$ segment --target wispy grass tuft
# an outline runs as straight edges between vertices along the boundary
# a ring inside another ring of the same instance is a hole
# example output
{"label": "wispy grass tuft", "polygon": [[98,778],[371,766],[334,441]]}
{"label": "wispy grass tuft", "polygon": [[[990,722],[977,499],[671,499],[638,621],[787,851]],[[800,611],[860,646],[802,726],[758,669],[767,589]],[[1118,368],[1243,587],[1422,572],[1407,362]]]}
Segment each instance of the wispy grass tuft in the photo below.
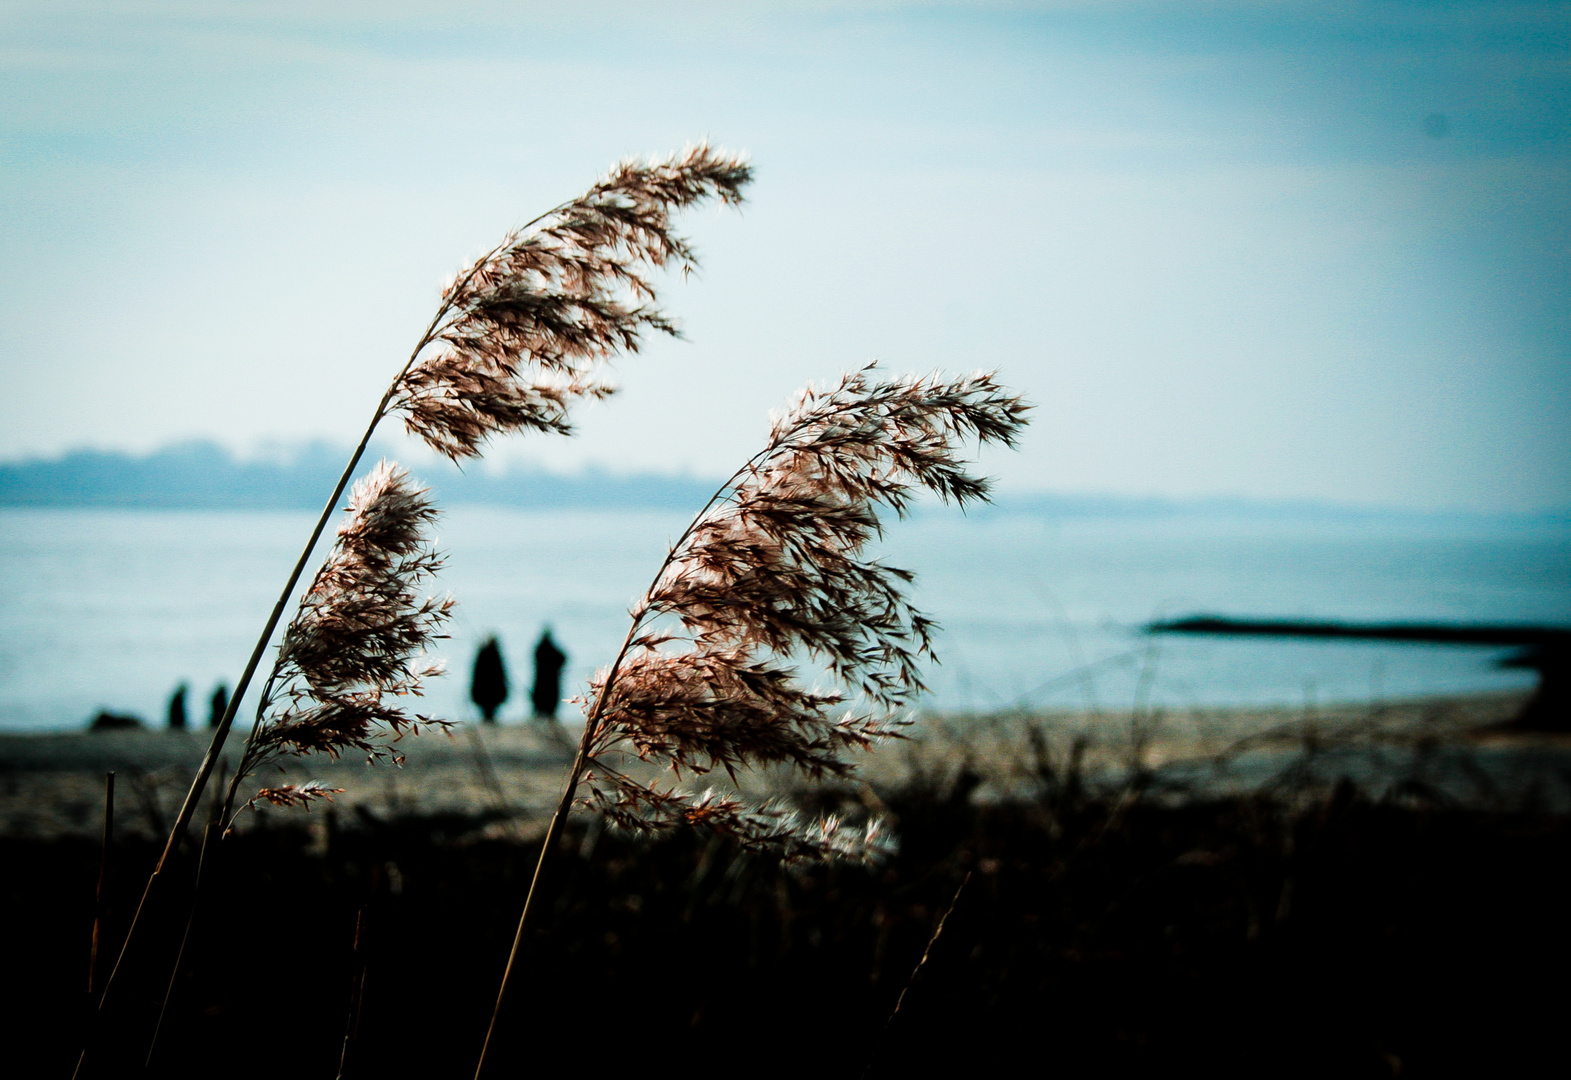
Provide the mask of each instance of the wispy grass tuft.
{"label": "wispy grass tuft", "polygon": [[[395,699],[420,693],[425,679],[441,674],[442,665],[425,660],[426,647],[438,639],[455,603],[451,597],[421,596],[421,588],[443,565],[428,535],[438,515],[434,506],[403,470],[385,460],[356,485],[332,550],[314,577],[282,639],[274,667],[261,692],[254,725],[228,791],[224,816],[227,823],[240,786],[262,766],[280,757],[324,753],[335,759],[347,752],[362,752],[371,760],[399,756],[391,744],[422,727],[448,727],[449,721],[407,712]],[[334,792],[315,781],[261,790],[246,806],[263,800],[277,806],[306,806]]]}
{"label": "wispy grass tuft", "polygon": [[[683,775],[722,772],[735,783],[739,769],[782,764],[809,778],[846,775],[854,768],[847,754],[899,733],[905,709],[923,689],[919,663],[932,656],[933,625],[905,596],[914,575],[870,557],[866,547],[881,534],[880,505],[904,516],[919,488],[960,506],[987,498],[988,481],[971,473],[959,453],[968,442],[1013,445],[1030,407],[986,374],[878,379],[873,364],[825,388],[808,387],[792,407],[774,418],[767,445],[722,485],[670,550],[647,592],[632,609],[631,627],[616,657],[591,683],[580,747],[547,832],[504,975],[476,1075],[482,1073],[547,858],[581,787],[586,786],[585,802],[625,829],[646,833],[697,825],[752,847],[774,849],[788,858],[876,858],[889,842],[877,819],[854,831],[833,817],[809,820],[780,805],[753,806],[734,794],[683,790]],[[629,758],[666,765],[674,779],[668,784],[645,784],[617,767]],[[802,681],[793,657],[823,666],[835,685],[817,689]]]}
{"label": "wispy grass tuft", "polygon": [[[605,363],[619,353],[637,353],[647,332],[676,333],[678,327],[660,307],[650,275],[673,266],[687,273],[698,264],[692,246],[671,228],[673,213],[710,199],[738,205],[752,172],[744,160],[700,144],[666,160],[622,162],[585,193],[509,233],[502,242],[456,276],[444,290],[437,311],[381,398],[269,615],[180,809],[97,1005],[99,1018],[112,1007],[118,970],[139,945],[143,911],[169,903],[159,888],[217,765],[239,707],[311,557],[380,422],[391,413],[401,414],[408,429],[454,461],[478,456],[489,438],[514,431],[569,432],[572,403],[611,394]],[[385,699],[415,690],[429,671],[410,666],[448,610],[449,601],[414,600],[408,591],[434,571],[438,561],[421,544],[432,510],[401,473],[385,466],[354,496],[350,521],[284,637],[237,780],[270,755],[351,749],[378,754],[383,730],[396,736],[422,718],[411,718]],[[124,1045],[136,1037],[95,1023],[76,1075],[112,1075],[129,1067]],[[323,790],[272,789],[276,799],[310,804]],[[160,945],[147,944],[149,964]]]}
{"label": "wispy grass tuft", "polygon": [[[866,546],[883,531],[876,511],[881,504],[903,516],[917,487],[960,505],[986,498],[988,481],[968,473],[957,452],[966,441],[1013,443],[1027,407],[985,375],[875,380],[871,365],[824,389],[809,387],[792,408],[775,418],[767,446],[730,478],[672,548],[651,587],[632,611],[632,626],[621,652],[594,681],[586,706],[585,763],[592,805],[622,826],[643,832],[697,822],[751,845],[776,846],[788,854],[846,855],[858,851],[833,821],[803,822],[774,808],[751,808],[711,792],[696,796],[634,782],[611,763],[618,754],[666,764],[675,777],[721,771],[735,780],[737,769],[784,764],[810,778],[846,775],[854,768],[846,752],[865,749],[903,727],[901,713],[923,689],[919,663],[932,655],[933,624],[905,596],[914,575],[868,556]],[[791,658],[800,656],[825,666],[835,687],[817,690],[802,681]],[[883,839],[874,822],[862,839],[875,850]]]}
{"label": "wispy grass tuft", "polygon": [[709,199],[738,206],[752,170],[744,160],[700,144],[661,162],[625,161],[584,194],[514,233],[453,280],[444,292],[442,313],[426,336],[433,348],[405,371],[396,383],[389,407],[403,415],[406,428],[455,461],[479,456],[487,439],[520,429],[569,434],[568,408],[577,398],[602,398],[613,391],[603,362],[616,354],[639,352],[646,333],[679,334],[677,325],[662,310],[648,272],[676,266],[686,275],[698,266],[690,243],[671,229],[671,213]]}

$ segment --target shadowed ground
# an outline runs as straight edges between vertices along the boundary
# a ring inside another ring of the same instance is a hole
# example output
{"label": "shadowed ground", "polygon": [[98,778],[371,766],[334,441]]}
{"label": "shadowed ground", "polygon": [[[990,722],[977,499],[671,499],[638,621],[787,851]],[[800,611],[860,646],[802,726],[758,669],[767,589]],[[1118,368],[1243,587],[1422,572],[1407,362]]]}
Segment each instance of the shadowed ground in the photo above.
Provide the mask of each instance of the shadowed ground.
{"label": "shadowed ground", "polygon": [[[1104,780],[1147,769],[1165,784],[1217,794],[1245,792],[1270,784],[1286,768],[1308,769],[1332,783],[1345,773],[1377,793],[1409,777],[1417,766],[1451,799],[1479,804],[1537,786],[1552,796],[1562,767],[1571,768],[1571,737],[1513,732],[1506,723],[1521,709],[1522,695],[1506,694],[1314,708],[1195,709],[1182,712],[1027,712],[919,717],[908,740],[892,742],[863,759],[861,774],[876,786],[898,786],[912,775],[964,761],[979,777],[978,797],[989,801],[1028,789],[1034,781],[1026,767],[1035,736],[1070,749],[1079,744],[1079,768]],[[534,835],[557,800],[578,730],[532,724],[515,726],[469,725],[401,741],[404,765],[367,765],[363,759],[289,761],[249,786],[317,778],[345,791],[335,798],[340,814],[489,814],[512,819],[497,835]],[[0,735],[0,834],[42,836],[99,834],[105,771],[117,771],[120,827],[128,832],[164,835],[206,747],[206,732],[139,731]],[[744,780],[753,795],[771,795],[791,778],[768,775]],[[280,818],[301,817],[300,811],[262,811]],[[227,751],[230,762],[238,756],[239,731]],[[238,819],[243,830],[257,818],[250,811]]]}
{"label": "shadowed ground", "polygon": [[[1571,836],[1556,748],[1469,734],[1485,703],[1429,703],[1340,732],[1329,713],[1273,737],[1260,735],[1280,767],[1261,784],[1189,787],[1156,759],[1162,739],[1145,740],[1146,768],[1129,767],[1137,737],[1076,750],[1084,718],[992,718],[879,758],[871,784],[796,793],[803,805],[859,816],[873,807],[895,819],[901,849],[881,867],[786,867],[692,832],[655,843],[630,841],[581,818],[570,831],[524,954],[525,976],[505,1019],[500,1076],[568,1066],[669,1076],[713,1068],[760,1076],[918,1076],[991,1070],[1073,1076],[1150,1075],[1179,1069],[1223,1076],[1508,1075],[1563,1064],[1558,997],[1540,990],[1571,962]],[[345,1076],[467,1076],[537,850],[484,796],[488,785],[476,780],[470,810],[435,813],[367,796],[312,815],[257,814],[214,862],[152,1076],[335,1074],[362,961],[366,987]],[[98,844],[84,835],[4,836],[6,952],[10,1001],[3,1012],[7,1045],[40,1047],[40,1075],[67,1075],[80,1033]],[[1471,748],[1476,758],[1505,750],[1545,766],[1514,790],[1479,779],[1464,799],[1436,781]],[[122,931],[155,848],[133,832],[116,845],[107,938]],[[491,754],[497,775],[558,768],[563,751],[505,731]],[[1336,777],[1337,747],[1386,754],[1379,787]],[[955,909],[897,1017],[885,1023],[943,913]],[[434,743],[461,773],[463,737]],[[358,960],[353,935],[360,911],[367,919]]]}

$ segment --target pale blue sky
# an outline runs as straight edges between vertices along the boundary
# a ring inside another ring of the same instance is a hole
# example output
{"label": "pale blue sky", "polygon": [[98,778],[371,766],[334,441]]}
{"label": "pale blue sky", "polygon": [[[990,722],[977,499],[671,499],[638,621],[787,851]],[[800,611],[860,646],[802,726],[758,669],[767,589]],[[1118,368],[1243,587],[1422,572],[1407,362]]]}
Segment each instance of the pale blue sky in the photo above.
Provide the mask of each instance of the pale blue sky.
{"label": "pale blue sky", "polygon": [[704,275],[666,293],[689,335],[621,366],[625,393],[586,414],[576,441],[525,439],[499,446],[495,458],[721,474],[757,447],[768,412],[801,385],[877,356],[893,369],[997,367],[1041,406],[1022,453],[986,459],[1011,489],[1337,500],[1402,506],[1518,510],[1571,504],[1571,5],[1506,3],[606,4],[12,3],[0,11],[0,458],[212,436],[243,450],[306,437],[350,441],[431,312],[442,279],[516,223],[580,190],[614,159],[703,139],[751,153],[759,176],[744,214],[704,210],[686,222],[706,257]]}

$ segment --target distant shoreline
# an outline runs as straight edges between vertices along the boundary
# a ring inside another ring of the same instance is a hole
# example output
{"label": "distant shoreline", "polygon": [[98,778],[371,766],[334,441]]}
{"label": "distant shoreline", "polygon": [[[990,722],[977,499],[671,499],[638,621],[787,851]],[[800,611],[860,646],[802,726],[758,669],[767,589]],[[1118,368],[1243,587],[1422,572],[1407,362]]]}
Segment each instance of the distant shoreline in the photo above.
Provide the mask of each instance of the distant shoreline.
{"label": "distant shoreline", "polygon": [[[346,452],[324,442],[305,445],[283,460],[242,460],[215,442],[187,442],[143,454],[84,449],[49,458],[0,462],[0,509],[84,508],[166,510],[316,510],[336,480]],[[971,515],[1014,515],[1055,519],[1155,519],[1201,516],[1256,521],[1355,523],[1401,523],[1571,530],[1571,508],[1514,513],[1389,508],[1295,500],[1267,500],[1238,497],[1171,498],[1106,494],[1005,491],[999,491],[993,505],[969,509]],[[414,470],[443,503],[541,509],[630,509],[693,510],[705,503],[719,481],[713,478],[663,474],[620,474],[592,469],[570,474],[521,465],[501,474],[461,472],[446,462],[430,462]]]}
{"label": "distant shoreline", "polygon": [[[1307,708],[1301,704],[1199,704],[1182,707],[1156,706],[1145,711],[1174,723],[1199,715],[1230,725],[1297,723],[1308,717],[1341,725],[1372,713],[1435,711],[1476,727],[1501,724],[1523,706],[1534,690],[1529,689],[1493,690],[1398,697],[1372,702],[1366,699],[1318,701]],[[72,745],[136,745],[141,741],[153,746],[160,739],[171,739],[171,745],[199,744],[204,748],[210,731],[200,723],[176,732],[159,723],[145,723],[139,727],[89,731],[90,716],[66,726],[32,727],[8,726],[0,716],[0,776],[25,762],[45,760],[49,753],[19,748],[40,747],[49,740]],[[1065,730],[1091,730],[1099,723],[1106,732],[1127,728],[1133,715],[1127,706],[1112,705],[1092,711],[1080,705],[1027,707],[916,709],[919,727],[943,729],[954,723],[992,725],[1037,720]],[[508,718],[486,729],[501,734],[537,730],[534,721]],[[561,722],[570,729],[576,725],[571,715]],[[475,723],[469,718],[453,721],[460,726]]]}

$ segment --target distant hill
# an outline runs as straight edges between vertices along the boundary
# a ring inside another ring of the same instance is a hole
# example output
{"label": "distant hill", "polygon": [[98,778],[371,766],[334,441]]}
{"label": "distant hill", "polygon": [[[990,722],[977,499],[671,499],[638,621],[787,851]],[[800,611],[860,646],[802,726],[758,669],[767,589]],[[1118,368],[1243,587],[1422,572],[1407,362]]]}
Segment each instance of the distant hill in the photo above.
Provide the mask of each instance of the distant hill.
{"label": "distant hill", "polygon": [[[90,450],[75,451],[55,459],[0,463],[0,507],[104,507],[166,509],[318,509],[340,474],[348,450],[321,443],[302,447],[286,460],[240,460],[218,444],[191,441],[142,455]],[[474,503],[544,507],[695,508],[704,504],[717,482],[658,475],[617,475],[594,471],[567,475],[523,467],[499,476],[462,472],[444,463],[412,470],[448,504]],[[366,455],[366,469],[378,459],[374,452]]]}
{"label": "distant hill", "polygon": [[[306,444],[280,460],[241,460],[217,443],[196,441],[169,446],[144,455],[92,450],[73,451],[57,458],[0,463],[0,507],[102,507],[160,509],[318,509],[338,477],[348,450],[325,443]],[[599,508],[697,510],[711,495],[719,479],[651,474],[614,474],[596,469],[568,475],[533,467],[517,467],[501,475],[461,471],[443,461],[415,466],[412,471],[447,505],[479,504],[539,508]],[[1242,499],[1175,499],[1063,493],[1004,493],[991,505],[970,508],[971,516],[1018,515],[1050,519],[1121,518],[1157,519],[1196,515],[1252,520],[1355,521],[1421,520],[1482,525],[1571,528],[1571,514],[1505,515],[1430,513],[1303,502],[1271,502]],[[380,455],[374,450],[366,456],[365,469]]]}

